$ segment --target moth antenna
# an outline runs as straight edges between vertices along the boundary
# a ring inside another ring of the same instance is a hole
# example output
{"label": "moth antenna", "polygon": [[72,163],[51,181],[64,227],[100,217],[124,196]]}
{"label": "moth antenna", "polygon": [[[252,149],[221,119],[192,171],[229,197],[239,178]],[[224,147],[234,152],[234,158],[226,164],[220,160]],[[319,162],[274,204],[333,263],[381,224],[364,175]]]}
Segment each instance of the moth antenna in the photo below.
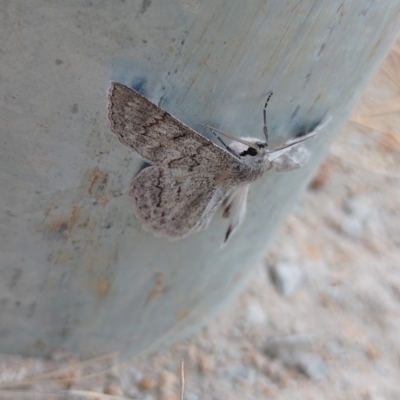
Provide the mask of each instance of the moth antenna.
{"label": "moth antenna", "polygon": [[271,91],[268,96],[264,106],[263,113],[263,117],[264,121],[263,130],[266,140],[266,145],[268,148],[268,130],[266,120],[266,111],[268,103],[273,94],[273,92]]}
{"label": "moth antenna", "polygon": [[254,149],[258,152],[259,150],[259,148],[255,145],[243,139],[235,137],[235,136],[219,130],[206,124],[199,123],[199,125],[201,125],[205,127],[231,139],[231,140],[239,142],[248,146]]}

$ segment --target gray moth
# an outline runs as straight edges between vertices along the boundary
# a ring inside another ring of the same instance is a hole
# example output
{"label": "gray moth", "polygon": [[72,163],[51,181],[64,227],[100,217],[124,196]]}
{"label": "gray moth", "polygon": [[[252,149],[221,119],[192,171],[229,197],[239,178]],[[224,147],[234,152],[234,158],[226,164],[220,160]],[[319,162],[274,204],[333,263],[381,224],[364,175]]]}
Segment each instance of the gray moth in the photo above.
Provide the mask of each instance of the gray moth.
{"label": "gray moth", "polygon": [[[225,147],[224,149],[193,130],[132,89],[119,83],[112,82],[109,94],[109,118],[112,132],[117,136],[120,142],[135,151],[151,164],[133,178],[130,189],[130,194],[133,199],[136,215],[145,229],[153,232],[158,236],[163,236],[173,239],[180,239],[206,228],[218,208],[223,207],[223,216],[229,219],[229,224],[222,243],[226,243],[245,218],[248,189],[251,182],[259,178],[268,170],[284,172],[300,168],[309,159],[309,152],[301,143],[319,133],[329,121],[320,124],[309,133],[288,142],[282,147],[272,151],[268,150],[268,132],[266,124],[266,104],[264,108],[264,131],[266,142],[252,137],[236,138],[207,125]],[[217,133],[232,139],[232,143],[226,146]]]}

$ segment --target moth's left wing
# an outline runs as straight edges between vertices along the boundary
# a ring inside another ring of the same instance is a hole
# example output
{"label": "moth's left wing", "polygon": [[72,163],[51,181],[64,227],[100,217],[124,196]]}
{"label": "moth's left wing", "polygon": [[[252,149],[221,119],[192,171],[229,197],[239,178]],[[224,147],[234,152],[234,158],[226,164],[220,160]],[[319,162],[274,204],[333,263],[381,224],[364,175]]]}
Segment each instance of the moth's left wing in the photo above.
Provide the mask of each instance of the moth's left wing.
{"label": "moth's left wing", "polygon": [[111,124],[111,129],[123,144],[134,150],[153,164],[170,169],[192,172],[207,171],[214,173],[221,171],[230,171],[240,163],[239,159],[196,132],[135,91],[119,83],[112,82],[109,95],[109,117]]}

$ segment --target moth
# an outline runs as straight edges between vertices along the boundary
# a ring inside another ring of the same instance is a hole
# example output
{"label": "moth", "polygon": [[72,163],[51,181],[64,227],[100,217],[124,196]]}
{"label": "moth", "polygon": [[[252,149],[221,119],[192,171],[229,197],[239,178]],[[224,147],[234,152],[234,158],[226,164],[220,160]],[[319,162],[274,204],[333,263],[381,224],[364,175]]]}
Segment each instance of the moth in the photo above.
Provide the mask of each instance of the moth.
{"label": "moth", "polygon": [[[266,121],[266,109],[270,95],[265,104],[263,112],[265,141],[250,137],[237,138],[207,125],[225,148],[219,146],[193,130],[135,91],[119,83],[112,82],[109,94],[109,118],[112,132],[117,136],[120,142],[136,152],[151,164],[135,176],[131,182],[130,193],[133,199],[136,216],[141,222],[144,229],[152,231],[155,235],[175,239],[180,239],[206,228],[218,208],[223,207],[223,216],[229,219],[229,224],[223,240],[225,244],[242,222],[245,216],[249,184],[260,177],[269,170],[284,172],[299,168],[309,159],[309,152],[301,143],[318,134],[328,122],[320,124],[310,132],[286,143],[283,147],[270,151],[268,147],[268,131]],[[231,139],[232,143],[227,146],[217,133]]]}

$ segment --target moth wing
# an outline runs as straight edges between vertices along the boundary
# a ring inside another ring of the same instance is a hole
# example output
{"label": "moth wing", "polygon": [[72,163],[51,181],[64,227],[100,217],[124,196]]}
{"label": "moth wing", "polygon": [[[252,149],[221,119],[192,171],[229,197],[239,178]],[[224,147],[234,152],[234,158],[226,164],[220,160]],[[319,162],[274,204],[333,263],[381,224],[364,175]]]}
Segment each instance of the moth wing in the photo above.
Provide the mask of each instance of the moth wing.
{"label": "moth wing", "polygon": [[153,164],[167,168],[193,172],[208,170],[228,170],[239,163],[239,159],[230,154],[190,128],[135,91],[119,83],[112,82],[109,95],[109,117],[111,124],[111,129],[123,144],[134,150]]}
{"label": "moth wing", "polygon": [[277,172],[287,172],[298,169],[307,163],[310,157],[310,153],[306,147],[302,145],[298,145],[292,148],[289,152],[287,152],[276,158],[271,162],[272,168]]}
{"label": "moth wing", "polygon": [[269,156],[270,162],[285,154],[290,152],[297,147],[302,143],[313,137],[318,135],[331,121],[331,117],[328,116],[311,131],[297,138],[288,140],[283,146],[270,152]]}
{"label": "moth wing", "polygon": [[217,184],[215,175],[209,174],[183,174],[173,170],[155,166],[151,166],[141,171],[132,181],[130,194],[133,198],[136,214],[145,229],[153,231],[158,236],[164,236],[174,239],[179,239],[206,227],[230,190]]}

